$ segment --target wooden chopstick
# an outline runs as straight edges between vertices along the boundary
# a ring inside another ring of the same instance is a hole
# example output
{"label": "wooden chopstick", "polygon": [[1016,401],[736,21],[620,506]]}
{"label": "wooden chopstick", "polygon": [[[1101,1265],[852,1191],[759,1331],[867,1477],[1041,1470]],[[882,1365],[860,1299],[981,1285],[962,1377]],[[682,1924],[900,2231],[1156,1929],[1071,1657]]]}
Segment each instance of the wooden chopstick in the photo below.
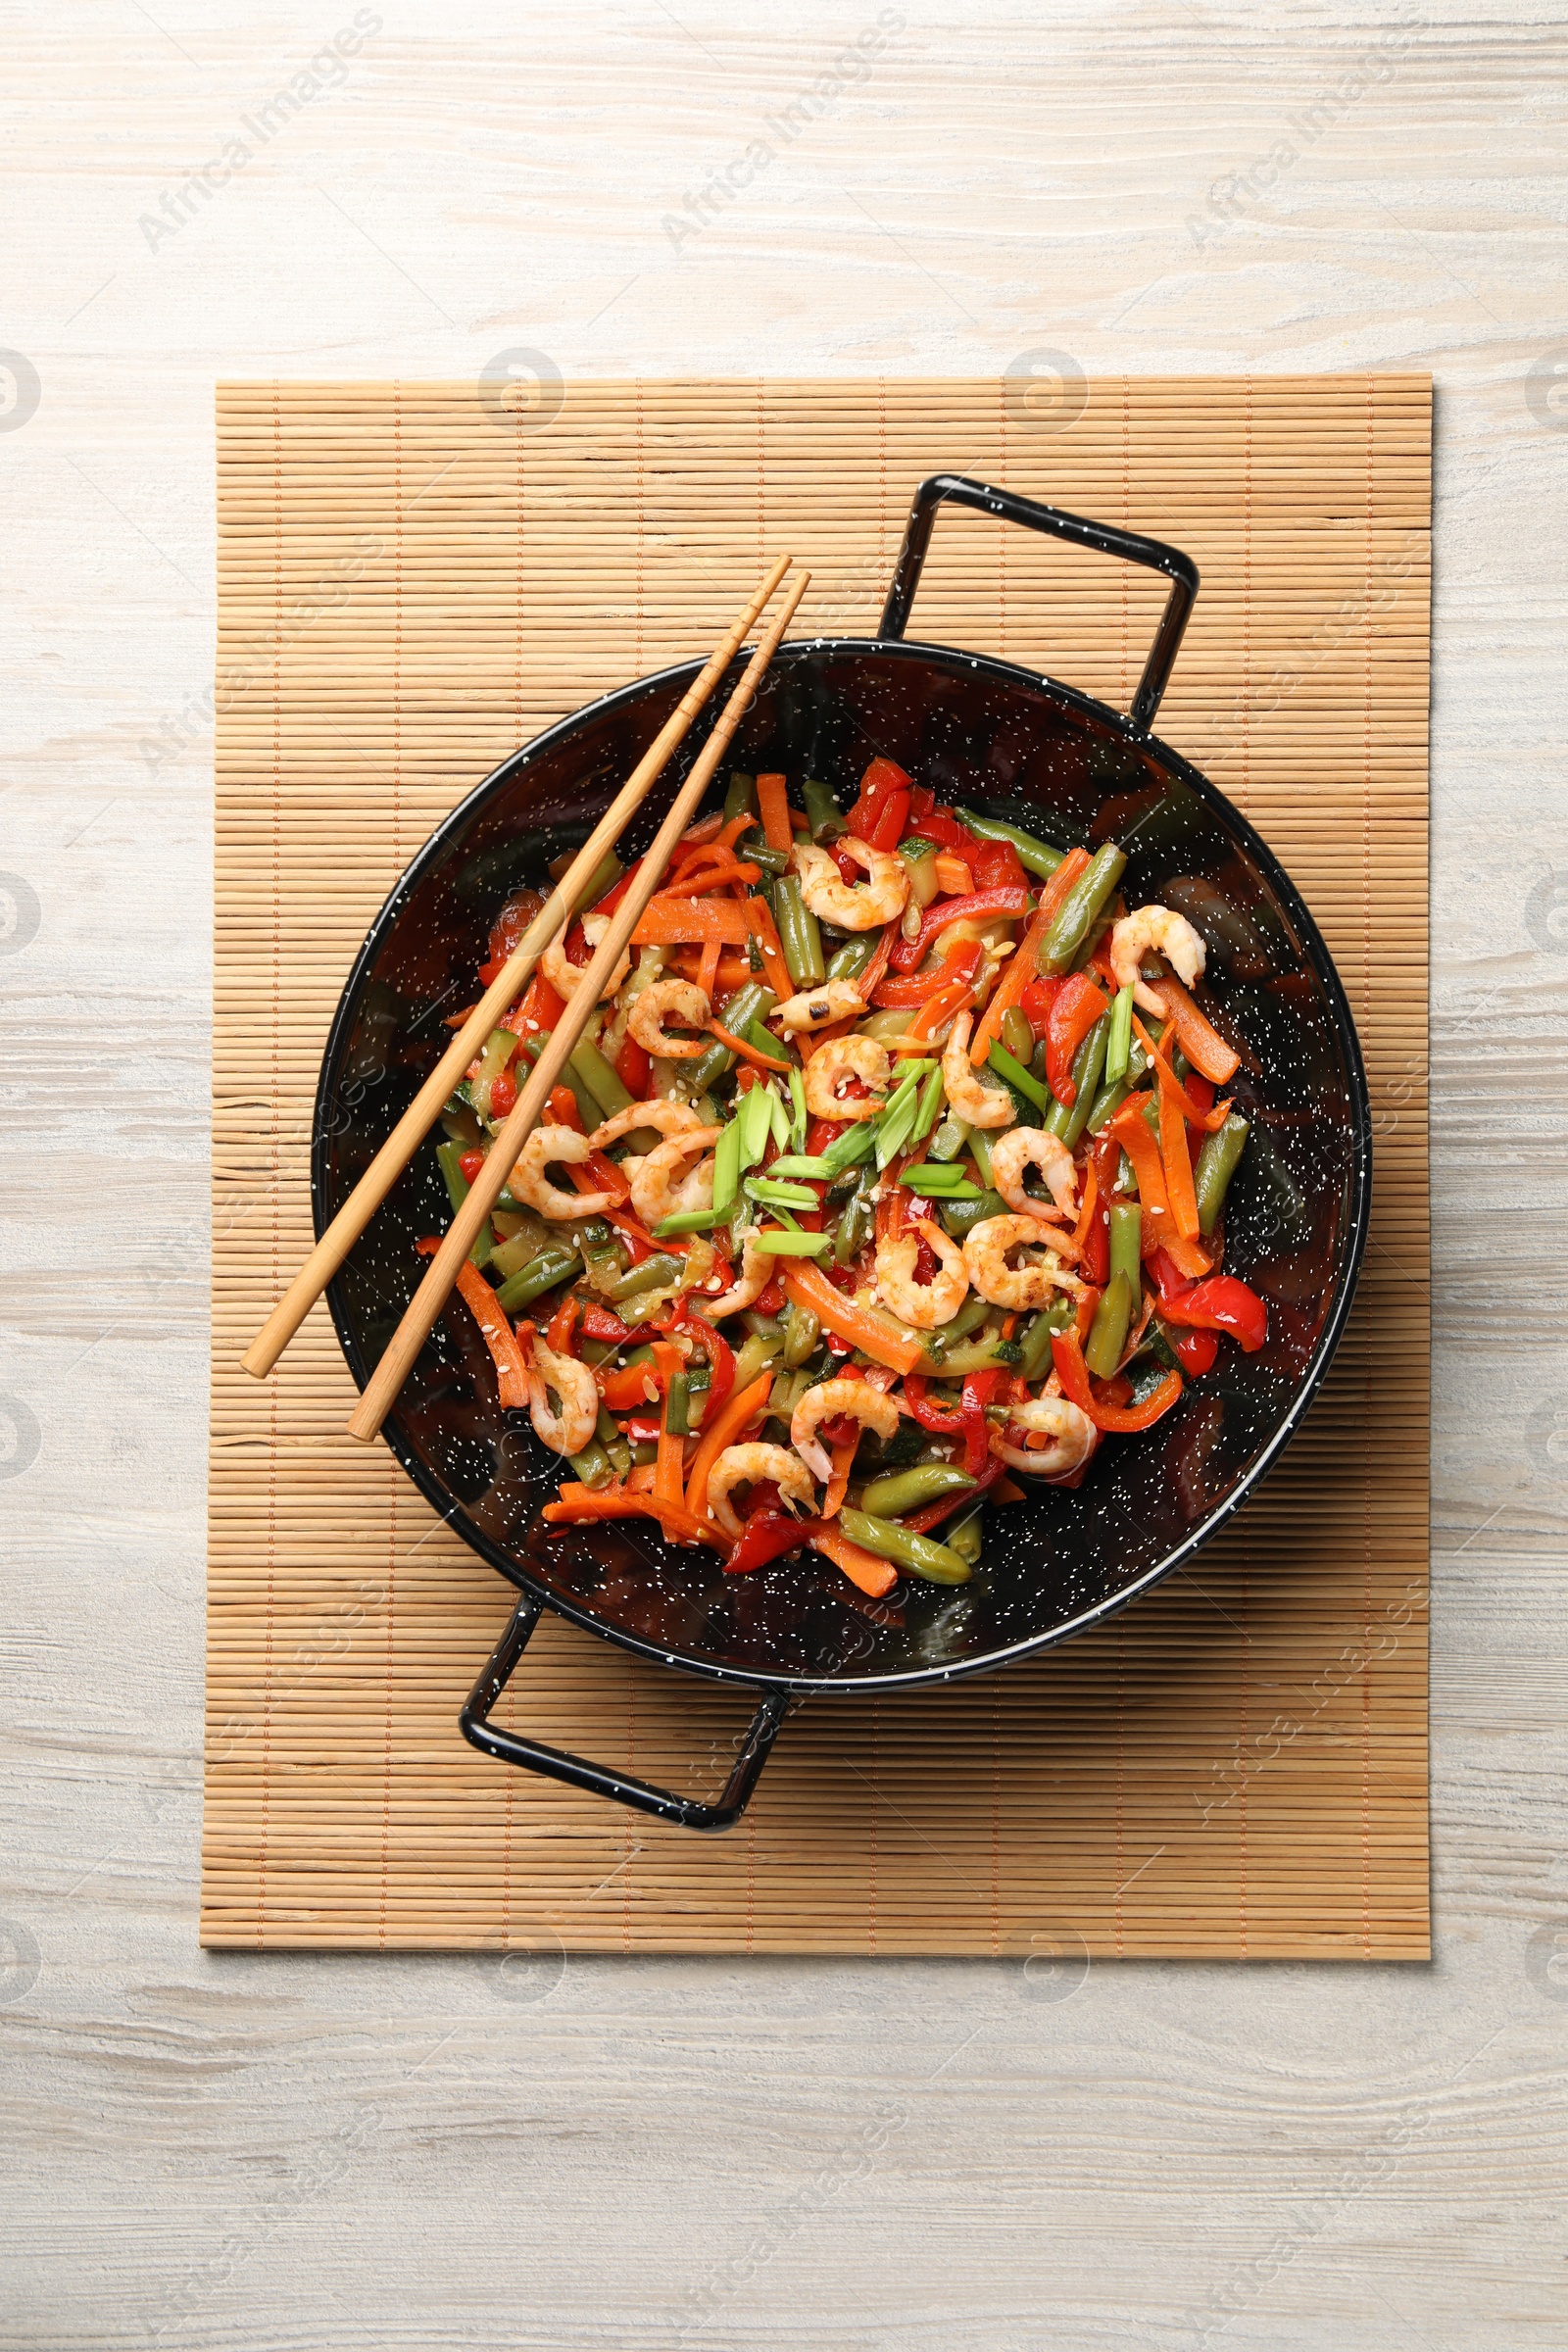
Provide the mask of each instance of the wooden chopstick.
{"label": "wooden chopstick", "polygon": [[375,1436],[451,1293],[457,1273],[495,1203],[609,978],[664,873],[666,864],[733,736],[809,582],[809,573],[802,573],[764,634],[679,792],[555,1031],[495,1141],[347,1425],[351,1435],[367,1443]]}
{"label": "wooden chopstick", "polygon": [[794,560],[788,554],[777,561],[713,650],[710,660],[676,707],[514,952],[462,1027],[274,1308],[240,1362],[248,1373],[263,1379],[270,1370],[411,1160],[476,1054],[527,981],[539,957],[574,910],[574,900],[618,839],[709,699]]}

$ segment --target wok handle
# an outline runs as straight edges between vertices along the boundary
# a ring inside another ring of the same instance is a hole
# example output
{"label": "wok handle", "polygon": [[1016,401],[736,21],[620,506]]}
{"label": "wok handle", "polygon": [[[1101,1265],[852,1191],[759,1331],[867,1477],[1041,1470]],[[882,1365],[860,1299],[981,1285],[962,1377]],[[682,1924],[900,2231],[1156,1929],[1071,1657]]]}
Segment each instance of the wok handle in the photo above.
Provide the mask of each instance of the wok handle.
{"label": "wok handle", "polygon": [[678,1796],[629,1775],[500,1728],[488,1719],[505,1690],[543,1612],[543,1601],[529,1592],[520,1597],[501,1641],[474,1687],[459,1720],[464,1737],[481,1752],[691,1830],[711,1833],[733,1828],[748,1803],[787,1711],[789,1692],[781,1689],[764,1689],[717,1803]]}
{"label": "wok handle", "polygon": [[1162,573],[1171,580],[1171,588],[1132,706],[1129,722],[1137,735],[1149,733],[1169,677],[1199,587],[1199,571],[1189,557],[1169,546],[1124,529],[1088,520],[960,475],[939,474],[927,478],[916,490],[878,633],[884,639],[903,640],[928,548],[937,507],[949,501]]}

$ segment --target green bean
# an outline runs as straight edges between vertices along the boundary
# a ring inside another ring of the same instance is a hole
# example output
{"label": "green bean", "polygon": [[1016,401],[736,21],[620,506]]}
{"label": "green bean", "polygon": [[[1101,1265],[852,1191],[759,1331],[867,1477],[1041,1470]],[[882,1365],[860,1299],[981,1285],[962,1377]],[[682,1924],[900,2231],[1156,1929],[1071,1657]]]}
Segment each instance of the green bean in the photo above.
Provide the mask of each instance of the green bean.
{"label": "green bean", "polygon": [[568,1058],[567,1068],[600,1103],[607,1118],[630,1106],[636,1099],[624,1085],[611,1063],[591,1041],[581,1038]]}
{"label": "green bean", "polygon": [[667,1387],[665,1428],[670,1435],[685,1436],[689,1431],[689,1387],[687,1374],[671,1374]]}
{"label": "green bean", "polygon": [[819,845],[845,832],[845,821],[830,787],[816,779],[807,778],[803,784],[803,794],[812,841]]}
{"label": "green bean", "polygon": [[797,991],[823,983],[826,976],[818,919],[806,907],[798,876],[787,874],[773,884],[772,901],[785,962]]}
{"label": "green bean", "polygon": [[614,1303],[637,1297],[643,1293],[673,1284],[684,1269],[684,1260],[677,1256],[656,1253],[622,1273],[611,1287],[608,1296]]}
{"label": "green bean", "polygon": [[984,1323],[993,1310],[989,1301],[972,1292],[962,1303],[955,1316],[939,1330],[926,1334],[926,1346],[939,1339],[949,1348],[968,1337]]}
{"label": "green bean", "polygon": [[657,1462],[659,1450],[657,1441],[636,1441],[630,1446],[634,1466],[644,1467]]}
{"label": "green bean", "polygon": [[735,1386],[737,1394],[756,1381],[761,1372],[778,1359],[782,1347],[782,1334],[766,1336],[752,1333],[743,1343],[736,1355]]}
{"label": "green bean", "polygon": [[880,1476],[868,1483],[861,1499],[861,1507],[874,1516],[895,1521],[944,1495],[972,1488],[976,1481],[960,1468],[950,1463],[929,1463]]}
{"label": "green bean", "polygon": [[[720,1007],[719,1022],[734,1035],[745,1036],[748,1023],[755,1018],[764,1018],[777,1002],[772,992],[758,982],[748,982]],[[730,1049],[715,1041],[704,1054],[686,1065],[687,1079],[694,1097],[699,1096],[734,1067],[737,1057]]]}
{"label": "green bean", "polygon": [[1102,1072],[1109,1018],[1102,1014],[1081,1043],[1074,1056],[1071,1073],[1076,1092],[1074,1103],[1070,1107],[1056,1102],[1046,1115],[1046,1130],[1055,1135],[1071,1148],[1076,1145],[1088,1122]]}
{"label": "green bean", "polygon": [[757,815],[757,802],[754,775],[731,771],[723,807],[723,818],[726,826],[742,814]]}
{"label": "green bean", "polygon": [[962,1377],[972,1373],[1003,1367],[1016,1368],[1020,1365],[1023,1351],[1018,1341],[1005,1341],[998,1337],[946,1348],[938,1364],[934,1357],[931,1368],[942,1378]]}
{"label": "green bean", "polygon": [[569,1457],[573,1474],[578,1481],[591,1489],[601,1488],[614,1480],[614,1470],[607,1450],[596,1437],[591,1439],[582,1451]]}
{"label": "green bean", "polygon": [[1076,1310],[1072,1302],[1060,1297],[1036,1314],[1025,1332],[1022,1342],[1022,1360],[1019,1367],[1020,1376],[1030,1385],[1048,1373],[1054,1360],[1051,1342],[1054,1335],[1068,1328],[1075,1320]]}
{"label": "green bean", "polygon": [[1116,1201],[1109,1207],[1109,1274],[1112,1279],[1119,1273],[1126,1277],[1129,1289],[1129,1302],[1137,1300],[1141,1292],[1141,1260],[1142,1211],[1139,1203]]}
{"label": "green bean", "polygon": [[1051,926],[1040,954],[1039,968],[1044,973],[1060,976],[1069,970],[1090,930],[1115,889],[1126,864],[1126,855],[1115,843],[1107,843],[1098,852],[1076,884],[1069,890]]}
{"label": "green bean", "polygon": [[1029,1058],[1029,1065],[1031,1073],[1039,1082],[1049,1083],[1049,1054],[1045,1040],[1040,1040],[1035,1043]]}
{"label": "green bean", "polygon": [[1084,1361],[1090,1372],[1101,1378],[1109,1378],[1115,1371],[1125,1345],[1131,1317],[1131,1291],[1125,1272],[1117,1272],[1112,1276],[1099,1301],[1084,1351]]}
{"label": "green bean", "polygon": [[841,1514],[840,1524],[848,1540],[924,1580],[943,1585],[966,1584],[972,1574],[971,1565],[943,1544],[902,1528],[898,1523],[847,1508]]}
{"label": "green bean", "polygon": [[973,1200],[949,1200],[944,1198],[938,1201],[939,1214],[946,1230],[960,1242],[977,1224],[1008,1213],[1005,1201],[998,1192],[989,1188]]}
{"label": "green bean", "polygon": [[564,1281],[582,1270],[582,1258],[577,1251],[558,1244],[547,1247],[499,1287],[497,1294],[499,1305],[508,1315],[515,1313]]}
{"label": "green bean", "polygon": [[596,1436],[616,1472],[623,1478],[633,1466],[630,1447],[607,1406],[602,1401],[599,1407],[596,1426]]}
{"label": "green bean", "polygon": [[[454,1213],[461,1207],[470,1187],[460,1166],[465,1148],[455,1142],[445,1141],[436,1146],[436,1153]],[[470,1261],[477,1267],[482,1268],[491,1260],[495,1247],[494,1229],[487,1217],[468,1253]]]}
{"label": "green bean", "polygon": [[1200,1232],[1206,1236],[1213,1231],[1231,1180],[1245,1149],[1250,1131],[1250,1122],[1233,1111],[1218,1131],[1206,1136],[1199,1153],[1194,1177]]}
{"label": "green bean", "polygon": [[858,1191],[856,1196],[841,1212],[834,1232],[833,1252],[835,1261],[840,1267],[850,1264],[858,1253],[870,1236],[874,1220],[874,1210],[871,1202],[864,1191]]}
{"label": "green bean", "polygon": [[1019,1005],[1011,1004],[1003,1013],[1001,1028],[1001,1041],[1005,1050],[1021,1064],[1028,1066],[1035,1048],[1034,1032],[1028,1018]]}
{"label": "green bean", "polygon": [[1064,855],[1026,831],[1002,820],[982,816],[965,808],[958,808],[954,812],[971,833],[984,840],[1006,840],[1012,843],[1025,869],[1044,879],[1049,879],[1062,861]]}
{"label": "green bean", "polygon": [[[596,1099],[581,1078],[576,1076],[569,1059],[561,1076],[572,1095],[585,1129],[590,1132],[602,1123],[604,1115]],[[535,1062],[543,1053],[547,1040],[544,1034],[522,1040],[521,1051]]]}
{"label": "green bean", "polygon": [[1131,983],[1118,992],[1112,1007],[1104,1069],[1106,1081],[1110,1083],[1118,1082],[1127,1075],[1132,1044],[1132,1024],[1135,991]]}
{"label": "green bean", "polygon": [[947,1525],[944,1538],[947,1547],[973,1566],[979,1563],[983,1545],[983,1504],[976,1504],[955,1522]]}
{"label": "green bean", "polygon": [[576,894],[573,901],[573,913],[579,913],[595,905],[620,876],[623,870],[619,859],[613,850],[606,853],[586,882]]}
{"label": "green bean", "polygon": [[756,829],[752,833],[741,836],[734,847],[738,858],[757,864],[762,873],[774,878],[788,872],[791,866],[790,852],[772,849]]}
{"label": "green bean", "polygon": [[821,1328],[819,1319],[813,1311],[790,1301],[784,1320],[783,1364],[791,1370],[799,1368],[815,1349],[819,1341]]}
{"label": "green bean", "polygon": [[826,965],[826,978],[852,980],[858,978],[872,960],[879,932],[858,934],[836,951]]}

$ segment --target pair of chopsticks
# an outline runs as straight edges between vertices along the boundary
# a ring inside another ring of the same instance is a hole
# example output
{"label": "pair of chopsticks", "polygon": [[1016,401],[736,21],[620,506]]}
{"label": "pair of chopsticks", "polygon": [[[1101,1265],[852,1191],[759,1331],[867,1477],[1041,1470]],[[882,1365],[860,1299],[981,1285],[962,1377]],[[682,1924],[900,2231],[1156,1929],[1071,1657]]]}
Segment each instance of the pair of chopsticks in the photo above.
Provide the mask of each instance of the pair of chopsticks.
{"label": "pair of chopsticks", "polygon": [[[285,1292],[241,1362],[257,1379],[267,1376],[418,1149],[488,1036],[524,987],[544,950],[576,910],[576,903],[608,850],[613,847],[710,698],[794,560],[778,560],[733,623],[517,945]],[[347,1425],[365,1443],[374,1438],[452,1291],[457,1276],[597,1004],[600,993],[635,929],[763,676],[809,582],[808,572],[796,579],[715,723],[558,1024],[490,1151]]]}

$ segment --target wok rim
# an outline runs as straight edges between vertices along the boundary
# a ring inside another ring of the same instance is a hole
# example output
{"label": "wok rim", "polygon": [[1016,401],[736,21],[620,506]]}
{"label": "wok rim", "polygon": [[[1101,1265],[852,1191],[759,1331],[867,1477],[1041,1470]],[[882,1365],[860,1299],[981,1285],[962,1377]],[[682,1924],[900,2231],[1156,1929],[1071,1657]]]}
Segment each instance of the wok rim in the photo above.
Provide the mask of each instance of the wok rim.
{"label": "wok rim", "polygon": [[[1300,1386],[1270,1440],[1230,1494],[1174,1548],[1124,1589],[1047,1631],[961,1664],[849,1677],[819,1677],[722,1666],[609,1623],[535,1576],[488,1536],[416,1455],[393,1407],[380,1432],[395,1457],[445,1523],[508,1582],[576,1627],[647,1662],[747,1690],[845,1697],[941,1686],[998,1672],[1099,1627],[1194,1558],[1250,1498],[1296,1434],[1328,1373],[1353,1305],[1369,1229],[1373,1176],[1371,1105],[1362,1052],[1345,987],[1312,913],[1278,858],[1239,808],[1193,764],[1152,732],[1138,732],[1125,714],[1056,678],[994,657],[917,640],[817,636],[781,643],[774,665],[805,657],[903,659],[934,663],[1009,688],[1047,692],[1152,757],[1208,805],[1248,850],[1292,918],[1320,986],[1347,1073],[1351,1152],[1349,1234],[1336,1291]],[[324,1045],[313,1113],[311,1199],[314,1231],[318,1241],[329,1219],[325,1196],[332,1099],[363,985],[408,899],[488,799],[514,780],[518,764],[544,756],[592,722],[698,674],[696,660],[666,666],[595,697],[506,756],[443,819],[399,876],[367,932],[341,991]],[[340,1271],[324,1293],[336,1335],[357,1389],[363,1393],[370,1375],[349,1318]]]}

